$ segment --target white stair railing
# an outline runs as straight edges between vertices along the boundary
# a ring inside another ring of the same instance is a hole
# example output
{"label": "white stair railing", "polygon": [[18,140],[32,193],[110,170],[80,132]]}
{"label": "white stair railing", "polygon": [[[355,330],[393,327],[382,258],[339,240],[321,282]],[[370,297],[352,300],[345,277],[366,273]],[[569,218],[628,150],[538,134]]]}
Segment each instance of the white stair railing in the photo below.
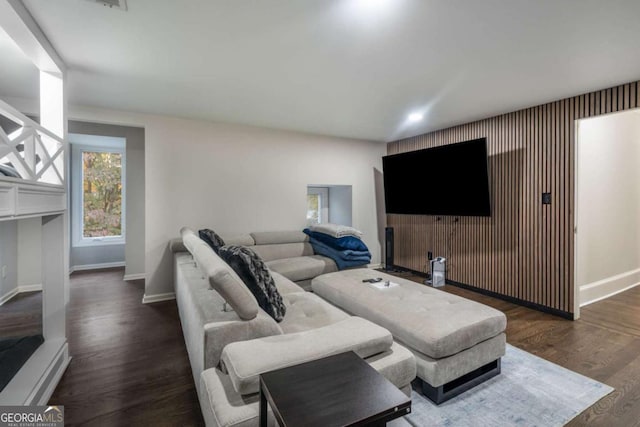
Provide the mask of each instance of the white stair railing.
{"label": "white stair railing", "polygon": [[64,153],[65,145],[64,140],[26,116],[0,99],[0,115],[16,124],[19,128],[7,134],[0,126],[0,164],[10,164],[20,174],[21,178],[28,181],[60,185],[64,185]]}

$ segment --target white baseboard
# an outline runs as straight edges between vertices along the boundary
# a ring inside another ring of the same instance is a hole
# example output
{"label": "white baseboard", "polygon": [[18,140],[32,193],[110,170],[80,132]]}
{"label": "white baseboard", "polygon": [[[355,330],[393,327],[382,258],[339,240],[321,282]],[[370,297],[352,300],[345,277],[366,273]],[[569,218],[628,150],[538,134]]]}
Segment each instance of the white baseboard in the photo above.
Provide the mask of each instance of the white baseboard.
{"label": "white baseboard", "polygon": [[93,264],[77,265],[70,267],[69,275],[70,274],[76,271],[80,271],[111,268],[124,267],[126,262],[112,262],[110,263],[103,263]]}
{"label": "white baseboard", "polygon": [[31,285],[26,285],[20,286],[18,287],[18,291],[19,293],[26,292],[31,292],[40,291],[44,290],[42,284],[35,284]]}
{"label": "white baseboard", "polygon": [[125,274],[123,279],[124,281],[128,281],[137,280],[146,279],[146,273],[140,273],[136,274]]}
{"label": "white baseboard", "polygon": [[367,268],[372,269],[379,269],[383,267],[383,264],[381,263],[377,263],[375,264],[369,264],[368,263]]}
{"label": "white baseboard", "polygon": [[20,288],[16,287],[0,297],[0,307],[19,293],[19,289]]}
{"label": "white baseboard", "polygon": [[0,307],[7,302],[20,293],[27,292],[42,291],[42,284],[35,284],[33,285],[27,285],[19,286],[6,293],[6,294],[0,297]]}
{"label": "white baseboard", "polygon": [[145,294],[143,297],[142,303],[144,304],[148,304],[153,303],[164,301],[173,300],[175,299],[175,293],[173,292],[169,292],[171,293],[166,293],[150,295]]}
{"label": "white baseboard", "polygon": [[640,285],[640,269],[638,269],[627,272],[594,282],[580,287],[580,307],[593,303],[620,293],[636,286]]}

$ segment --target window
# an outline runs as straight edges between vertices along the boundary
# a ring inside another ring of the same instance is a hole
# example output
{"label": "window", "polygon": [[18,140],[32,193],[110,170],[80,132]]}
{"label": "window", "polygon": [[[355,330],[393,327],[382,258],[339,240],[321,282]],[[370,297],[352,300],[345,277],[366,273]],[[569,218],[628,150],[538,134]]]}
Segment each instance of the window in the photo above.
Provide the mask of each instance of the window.
{"label": "window", "polygon": [[325,223],[329,222],[328,208],[329,196],[329,189],[325,187],[308,187],[307,192],[307,225]]}
{"label": "window", "polygon": [[117,152],[82,151],[82,185],[83,189],[82,206],[82,213],[83,219],[82,238],[107,237],[122,237],[122,154]]}
{"label": "window", "polygon": [[124,138],[102,137],[83,135],[70,135],[70,140],[72,144],[71,208],[72,212],[72,238],[73,246],[81,246],[115,244],[125,244],[125,167],[126,163]]}

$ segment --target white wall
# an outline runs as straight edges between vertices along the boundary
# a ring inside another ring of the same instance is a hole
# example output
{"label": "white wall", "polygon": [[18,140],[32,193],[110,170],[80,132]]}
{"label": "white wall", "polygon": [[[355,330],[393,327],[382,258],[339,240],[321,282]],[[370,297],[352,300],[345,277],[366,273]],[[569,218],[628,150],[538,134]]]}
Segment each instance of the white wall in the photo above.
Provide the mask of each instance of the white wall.
{"label": "white wall", "polygon": [[70,251],[70,272],[76,271],[99,268],[118,267],[125,266],[125,244],[112,244],[110,245],[82,246],[71,246]]}
{"label": "white wall", "polygon": [[14,292],[18,285],[17,274],[17,238],[18,230],[17,221],[0,221],[0,269],[6,265],[6,276],[4,279],[0,273],[0,301],[4,301]]}
{"label": "white wall", "polygon": [[18,221],[18,240],[17,244],[18,252],[18,286],[27,286],[42,285],[43,278],[42,275],[42,217],[36,217],[34,218],[22,219]]}
{"label": "white wall", "polygon": [[126,225],[127,229],[125,252],[126,265],[125,270],[125,278],[144,278],[145,274],[145,136],[144,129],[127,127],[122,130],[127,141],[126,150],[127,161],[126,170],[127,177],[126,190]]}
{"label": "white wall", "polygon": [[578,121],[578,147],[577,211],[576,282],[579,287],[581,306],[636,284],[640,283],[640,112],[632,111]]}
{"label": "white wall", "polygon": [[39,217],[0,222],[0,269],[6,265],[7,278],[2,278],[0,273],[0,299],[9,295],[19,287],[30,287],[42,284],[41,226],[43,220]]}
{"label": "white wall", "polygon": [[250,127],[166,118],[152,118],[145,124],[147,139],[146,154],[146,237],[147,295],[160,294],[173,291],[171,256],[167,247],[168,239],[177,236],[180,227],[185,224],[195,228],[210,227],[224,234],[263,230],[303,229],[306,222],[306,197],[307,185],[313,183],[344,184],[353,186],[353,225],[365,232],[365,241],[371,249],[374,263],[380,262],[380,244],[377,240],[374,192],[373,168],[381,169],[381,158],[385,150],[384,144],[309,135]]}
{"label": "white wall", "polygon": [[335,186],[329,187],[329,222],[350,226],[352,225],[352,189],[350,186],[342,185],[340,186]]}
{"label": "white wall", "polygon": [[[145,233],[146,297],[173,292],[172,259],[167,241],[178,236],[180,227],[186,225],[196,228],[209,227],[224,235],[254,231],[303,229],[306,222],[306,193],[308,184],[351,185],[353,200],[353,226],[363,231],[365,241],[372,253],[372,263],[379,263],[382,231],[378,229],[375,171],[382,171],[381,157],[386,154],[385,143],[313,135],[254,127],[131,113],[85,107],[69,106],[69,119],[141,127],[145,127]],[[27,112],[30,104],[13,99],[13,104]]]}

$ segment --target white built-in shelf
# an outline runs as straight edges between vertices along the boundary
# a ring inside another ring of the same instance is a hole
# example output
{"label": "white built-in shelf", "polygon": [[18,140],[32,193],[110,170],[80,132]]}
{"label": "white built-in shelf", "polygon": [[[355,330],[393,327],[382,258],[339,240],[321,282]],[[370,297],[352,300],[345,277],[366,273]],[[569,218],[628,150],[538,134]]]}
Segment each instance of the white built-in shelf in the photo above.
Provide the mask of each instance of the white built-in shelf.
{"label": "white built-in shelf", "polygon": [[40,226],[25,230],[32,240],[40,243],[40,248],[35,247],[30,249],[40,251],[41,266],[31,266],[41,271],[43,295],[43,329],[44,343],[37,349],[0,393],[0,405],[15,405],[46,404],[70,360],[66,335],[66,317],[68,264],[64,257],[68,254],[67,238],[65,231],[66,218],[65,152],[67,145],[63,139],[26,116],[0,99],[0,115],[14,123],[10,134],[0,127],[0,164],[10,164],[22,178],[0,176],[0,221],[12,221],[41,216]]}
{"label": "white built-in shelf", "polygon": [[32,182],[16,178],[0,177],[0,221],[63,213],[66,208],[66,195],[64,186],[44,183]]}
{"label": "white built-in shelf", "polygon": [[43,331],[44,341],[0,393],[0,405],[42,405],[46,404],[70,360],[66,335],[66,305],[68,301],[68,244],[65,184],[67,143],[64,139],[66,118],[66,67],[21,1],[0,1],[0,27],[40,70],[39,120],[36,122],[5,101],[0,100],[0,114],[3,124],[0,128],[0,164],[10,165],[22,179],[0,177],[0,221],[14,221],[30,217],[42,217],[41,221],[34,220],[22,231],[30,242],[29,253],[17,255],[29,262],[17,262],[19,268],[36,268],[32,263],[32,256],[39,248],[40,271],[43,305]]}

